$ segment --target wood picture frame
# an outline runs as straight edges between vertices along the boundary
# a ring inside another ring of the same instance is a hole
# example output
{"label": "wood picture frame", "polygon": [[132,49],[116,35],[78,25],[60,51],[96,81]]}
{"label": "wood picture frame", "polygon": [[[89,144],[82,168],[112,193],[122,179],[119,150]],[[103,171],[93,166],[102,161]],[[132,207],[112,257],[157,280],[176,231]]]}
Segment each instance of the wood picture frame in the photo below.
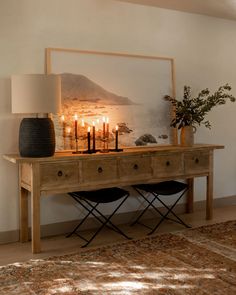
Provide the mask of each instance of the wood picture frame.
{"label": "wood picture frame", "polygon": [[[113,145],[115,129],[115,125],[119,124],[119,139],[122,146],[150,145],[167,144],[177,144],[177,137],[176,130],[170,127],[170,122],[173,115],[173,110],[170,104],[163,99],[164,95],[169,95],[175,98],[175,85],[174,62],[174,58],[123,53],[106,52],[60,48],[46,48],[45,69],[45,74],[61,74],[62,78],[62,113],[66,120],[61,123],[60,116],[56,115],[53,116],[56,132],[57,146],[57,150],[74,149],[74,126],[73,117],[75,113],[79,116],[78,126],[79,124],[80,144],[79,148],[84,148],[86,143],[85,137],[87,126],[91,126],[94,121],[100,119],[100,123],[98,123],[98,135],[101,130],[101,118],[105,116],[110,118],[110,140],[109,144]],[[84,130],[81,126],[81,119],[85,123]],[[67,128],[71,128],[71,134],[67,133]]]}

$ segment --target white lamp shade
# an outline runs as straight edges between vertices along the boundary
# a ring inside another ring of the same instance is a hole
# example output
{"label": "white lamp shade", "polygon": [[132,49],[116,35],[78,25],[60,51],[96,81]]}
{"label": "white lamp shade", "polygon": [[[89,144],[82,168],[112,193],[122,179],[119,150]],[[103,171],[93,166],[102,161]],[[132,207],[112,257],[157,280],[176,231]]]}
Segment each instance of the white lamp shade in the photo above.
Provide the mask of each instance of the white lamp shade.
{"label": "white lamp shade", "polygon": [[13,75],[11,78],[11,86],[12,108],[12,113],[56,113],[60,112],[61,104],[61,79],[59,75],[49,74],[51,75],[39,74],[26,74],[22,75]]}

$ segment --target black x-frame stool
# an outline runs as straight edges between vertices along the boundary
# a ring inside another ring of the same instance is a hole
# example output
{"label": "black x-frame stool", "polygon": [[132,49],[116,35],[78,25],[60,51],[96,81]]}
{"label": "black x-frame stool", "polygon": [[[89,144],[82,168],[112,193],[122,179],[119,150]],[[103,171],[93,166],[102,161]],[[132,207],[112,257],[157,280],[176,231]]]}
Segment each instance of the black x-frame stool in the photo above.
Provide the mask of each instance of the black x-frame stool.
{"label": "black x-frame stool", "polygon": [[[126,238],[131,239],[112,222],[111,219],[118,210],[127,199],[129,196],[129,192],[123,189],[116,187],[111,187],[113,188],[108,188],[96,190],[88,191],[82,191],[72,192],[68,193],[71,197],[83,207],[87,212],[87,213],[84,217],[74,229],[71,233],[70,233],[65,237],[69,237],[73,234],[77,235],[86,242],[82,247],[85,247],[90,244],[90,243],[105,226],[120,234]],[[84,238],[78,231],[80,227],[86,220],[91,214],[95,218],[102,224],[89,239]],[[115,209],[108,217],[103,214],[98,208],[99,204],[110,203],[118,200],[122,199]]]}
{"label": "black x-frame stool", "polygon": [[[165,219],[171,220],[172,221],[183,225],[188,228],[191,227],[185,223],[181,218],[177,216],[173,210],[176,205],[183,196],[188,190],[188,184],[177,181],[172,180],[170,181],[165,181],[157,183],[151,184],[143,184],[133,185],[133,187],[138,193],[148,204],[141,213],[132,224],[133,225],[139,223],[151,229],[151,231],[147,234],[149,235],[155,232],[156,230],[161,224]],[[150,207],[160,214],[161,218],[159,222],[152,228],[140,222],[139,221],[144,214]],[[167,196],[178,194],[179,192],[180,194],[172,205],[168,206],[163,200]],[[155,201],[159,201],[166,209],[166,213],[164,215],[154,204]],[[171,213],[175,218],[168,217]],[[152,199],[149,201],[149,195],[152,195]]]}

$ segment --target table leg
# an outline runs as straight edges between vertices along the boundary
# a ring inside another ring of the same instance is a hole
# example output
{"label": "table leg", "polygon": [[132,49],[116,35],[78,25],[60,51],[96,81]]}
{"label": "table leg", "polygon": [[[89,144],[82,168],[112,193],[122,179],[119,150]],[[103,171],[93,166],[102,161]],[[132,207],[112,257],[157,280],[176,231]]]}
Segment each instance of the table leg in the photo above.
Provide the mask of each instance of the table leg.
{"label": "table leg", "polygon": [[32,181],[31,202],[31,228],[32,248],[32,253],[40,253],[41,251],[40,236],[40,199],[39,178],[39,166],[38,164],[34,164],[32,168]]}
{"label": "table leg", "polygon": [[40,194],[34,193],[31,197],[31,218],[32,226],[31,230],[32,246],[32,253],[39,253],[41,252],[40,239]]}
{"label": "table leg", "polygon": [[209,157],[209,173],[207,177],[207,189],[206,206],[206,219],[209,220],[213,218],[213,151],[211,151]]}
{"label": "table leg", "polygon": [[194,178],[190,178],[188,179],[187,180],[188,185],[187,198],[186,209],[186,213],[191,213],[193,212],[193,208],[194,192]]}
{"label": "table leg", "polygon": [[29,238],[28,235],[28,192],[25,188],[21,187],[20,188],[19,194],[20,200],[20,241],[23,242],[27,242]]}

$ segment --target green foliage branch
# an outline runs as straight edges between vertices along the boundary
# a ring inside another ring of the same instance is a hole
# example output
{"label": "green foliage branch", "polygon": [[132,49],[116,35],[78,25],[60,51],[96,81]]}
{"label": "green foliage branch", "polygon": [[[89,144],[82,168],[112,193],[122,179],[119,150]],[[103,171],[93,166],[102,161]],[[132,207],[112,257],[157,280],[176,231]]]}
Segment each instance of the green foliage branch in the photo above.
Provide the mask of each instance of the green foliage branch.
{"label": "green foliage branch", "polygon": [[176,127],[179,129],[185,126],[194,126],[192,127],[200,126],[202,123],[206,128],[211,128],[211,123],[207,120],[205,120],[205,116],[210,112],[212,108],[219,105],[224,105],[229,99],[232,103],[236,101],[235,97],[229,93],[231,91],[231,87],[228,83],[224,85],[219,87],[218,90],[211,94],[208,88],[201,90],[196,97],[192,97],[191,90],[190,86],[184,86],[184,93],[183,98],[181,101],[167,95],[163,98],[170,102],[174,108],[175,112],[175,117],[171,123],[171,127]]}

